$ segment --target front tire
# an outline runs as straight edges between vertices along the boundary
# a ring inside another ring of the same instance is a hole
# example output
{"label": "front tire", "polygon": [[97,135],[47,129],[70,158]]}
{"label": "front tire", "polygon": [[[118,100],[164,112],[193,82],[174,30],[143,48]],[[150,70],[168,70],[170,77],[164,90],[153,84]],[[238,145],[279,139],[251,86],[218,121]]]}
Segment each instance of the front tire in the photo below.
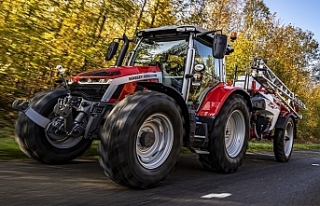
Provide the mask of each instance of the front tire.
{"label": "front tire", "polygon": [[248,146],[249,136],[249,111],[246,102],[242,96],[236,94],[231,96],[230,96],[224,104],[221,110],[214,121],[214,125],[209,137],[209,145],[208,150],[211,154],[203,154],[199,155],[199,160],[205,168],[215,172],[228,173],[236,171],[239,166],[241,166],[246,151]]}
{"label": "front tire", "polygon": [[129,96],[117,104],[108,116],[100,135],[101,139],[99,147],[100,163],[107,176],[114,181],[119,184],[135,188],[140,188],[145,189],[155,185],[167,176],[174,167],[178,159],[183,137],[183,123],[179,107],[173,99],[164,94],[156,92],[141,92]]}
{"label": "front tire", "polygon": [[[45,133],[45,129],[39,126],[28,118],[23,112],[19,112],[15,127],[15,138],[22,152],[23,152],[28,156],[34,159],[43,163],[50,164],[63,164],[68,162],[82,155],[88,148],[91,144],[92,140],[85,139],[81,137],[77,139],[66,138],[61,141],[55,141],[49,138]],[[36,94],[29,102],[29,106],[37,112],[42,115],[48,118],[52,117],[53,109],[59,98],[63,98],[67,95],[65,89],[57,89],[53,90],[49,90]]]}
{"label": "front tire", "polygon": [[292,118],[291,117],[287,117],[286,122],[285,120],[284,128],[276,128],[273,143],[274,154],[277,162],[288,162],[291,156],[292,152],[295,135],[295,124]]}

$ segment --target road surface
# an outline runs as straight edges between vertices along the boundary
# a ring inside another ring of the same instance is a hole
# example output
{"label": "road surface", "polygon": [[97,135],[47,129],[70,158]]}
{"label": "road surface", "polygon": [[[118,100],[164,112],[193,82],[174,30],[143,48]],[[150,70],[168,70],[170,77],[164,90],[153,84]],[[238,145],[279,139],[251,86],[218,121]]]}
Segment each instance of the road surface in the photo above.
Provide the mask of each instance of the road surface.
{"label": "road surface", "polygon": [[118,185],[109,180],[103,173],[101,168],[96,160],[77,160],[68,165],[56,166],[44,165],[31,160],[16,162],[0,162],[0,205],[130,205],[221,205],[244,206],[252,205],[256,206],[273,205],[320,205],[320,149],[310,151],[294,151],[289,163],[278,163],[274,161],[273,154],[268,152],[261,153],[247,154],[243,166],[234,174],[219,174],[209,172],[203,169],[195,154],[182,155],[176,168],[168,177],[155,188],[146,190],[133,190]]}

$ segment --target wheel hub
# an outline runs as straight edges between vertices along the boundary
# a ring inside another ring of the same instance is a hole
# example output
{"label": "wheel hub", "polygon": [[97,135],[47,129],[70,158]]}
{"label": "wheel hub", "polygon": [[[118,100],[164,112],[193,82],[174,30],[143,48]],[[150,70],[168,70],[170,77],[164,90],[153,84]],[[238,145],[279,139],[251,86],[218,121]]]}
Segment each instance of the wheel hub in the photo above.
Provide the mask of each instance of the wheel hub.
{"label": "wheel hub", "polygon": [[82,127],[82,131],[80,127],[76,127],[72,130],[71,135],[69,134],[65,131],[63,121],[57,117],[52,119],[52,122],[48,124],[47,128],[45,128],[45,131],[46,137],[49,143],[53,146],[57,148],[62,149],[70,148],[74,146],[79,143],[82,139],[83,128]]}
{"label": "wheel hub", "polygon": [[65,131],[62,131],[63,127],[63,123],[57,119],[58,120],[53,120],[47,127],[45,131],[46,131],[46,133],[47,137],[53,141],[63,141],[68,136]]}
{"label": "wheel hub", "polygon": [[144,132],[141,134],[140,141],[141,146],[148,148],[152,146],[155,142],[155,137],[154,133],[150,132]]}
{"label": "wheel hub", "polygon": [[165,162],[169,155],[171,151],[173,146],[174,136],[173,127],[171,122],[169,118],[164,114],[160,113],[156,113],[147,118],[141,125],[137,135],[136,144],[136,155],[139,162],[144,168],[149,169],[154,169],[160,166]]}

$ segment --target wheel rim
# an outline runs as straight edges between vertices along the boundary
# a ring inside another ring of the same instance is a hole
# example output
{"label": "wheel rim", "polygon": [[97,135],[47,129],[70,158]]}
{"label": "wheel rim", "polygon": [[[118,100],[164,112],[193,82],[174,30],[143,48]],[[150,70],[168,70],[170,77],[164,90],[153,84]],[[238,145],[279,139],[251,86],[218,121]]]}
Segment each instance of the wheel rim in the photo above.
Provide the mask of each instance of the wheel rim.
{"label": "wheel rim", "polygon": [[149,169],[154,169],[162,165],[165,161],[169,155],[172,149],[174,138],[174,134],[173,127],[171,122],[167,116],[161,113],[156,113],[151,116],[144,121],[139,130],[136,141],[136,152],[137,158],[139,162],[144,168]]}
{"label": "wheel rim", "polygon": [[237,156],[241,151],[242,150],[245,139],[246,131],[245,119],[241,111],[237,110],[236,110],[232,112],[228,118],[228,119],[225,130],[225,142],[226,150],[228,155],[233,158]]}
{"label": "wheel rim", "polygon": [[[46,137],[49,143],[53,146],[59,149],[65,149],[73,147],[79,143],[82,139],[84,137],[75,137],[69,136],[65,133],[56,133],[45,131]],[[54,120],[57,118],[52,118],[53,115],[49,115],[50,120],[51,119]],[[50,123],[49,125],[46,127],[49,127]]]}
{"label": "wheel rim", "polygon": [[287,157],[291,154],[293,143],[293,133],[294,127],[292,122],[290,121],[289,121],[286,126],[284,137],[284,150],[285,154]]}

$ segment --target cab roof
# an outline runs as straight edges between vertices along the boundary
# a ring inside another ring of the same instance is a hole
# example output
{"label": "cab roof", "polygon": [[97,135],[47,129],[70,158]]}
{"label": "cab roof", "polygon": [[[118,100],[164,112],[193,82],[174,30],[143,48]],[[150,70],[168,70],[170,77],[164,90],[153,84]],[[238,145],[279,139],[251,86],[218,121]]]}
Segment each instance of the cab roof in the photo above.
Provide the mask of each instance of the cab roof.
{"label": "cab roof", "polygon": [[177,31],[177,28],[194,28],[196,33],[208,32],[206,31],[209,31],[205,29],[195,25],[171,25],[167,26],[164,26],[153,28],[144,29],[139,31],[140,32],[150,33],[155,32],[164,31],[168,32],[173,31]]}
{"label": "cab roof", "polygon": [[[207,30],[198,26],[194,25],[170,25],[168,26],[164,26],[153,28],[143,29],[137,32],[137,36],[140,37],[152,37],[159,36],[172,35],[183,34],[187,34],[191,32],[198,33],[208,32],[210,30]],[[213,35],[210,33],[205,36],[212,38],[213,38]],[[185,31],[182,30],[185,29]]]}

